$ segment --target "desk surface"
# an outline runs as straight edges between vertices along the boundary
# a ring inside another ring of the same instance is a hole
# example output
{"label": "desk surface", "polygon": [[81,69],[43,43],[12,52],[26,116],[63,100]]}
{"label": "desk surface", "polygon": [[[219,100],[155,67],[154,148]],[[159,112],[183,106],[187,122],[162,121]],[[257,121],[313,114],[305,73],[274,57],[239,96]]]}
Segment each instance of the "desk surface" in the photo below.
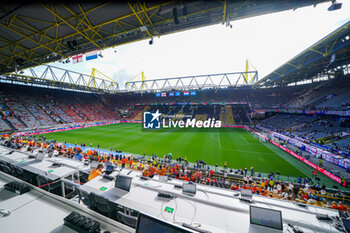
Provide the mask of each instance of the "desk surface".
{"label": "desk surface", "polygon": [[55,167],[52,166],[53,163],[49,161],[45,160],[44,160],[40,162],[34,161],[28,163],[24,163],[21,167],[21,168],[31,172],[33,173],[40,174],[46,176],[50,179],[53,180],[66,177],[79,171],[79,169],[65,166]]}
{"label": "desk surface", "polygon": [[[24,232],[29,233],[72,233],[77,232],[63,225],[64,223],[63,219],[73,211],[75,211],[94,219],[95,214],[91,211],[94,215],[89,215],[80,211],[82,209],[86,210],[86,208],[77,204],[68,204],[48,195],[43,190],[31,190],[31,191],[21,195],[13,193],[12,197],[5,200],[1,201],[1,196],[4,194],[0,192],[0,208],[5,209],[11,212],[9,216],[4,217],[0,217],[1,232],[12,233]],[[114,221],[112,225],[107,221],[102,221],[95,219],[96,221],[100,222],[103,229],[113,232],[131,233],[135,230],[129,229]],[[3,173],[0,172],[0,190],[4,183],[11,181],[2,177]],[[66,202],[71,203],[67,199]]]}
{"label": "desk surface", "polygon": [[[249,204],[241,201],[236,197],[233,196],[233,191],[227,190],[221,190],[209,186],[201,185],[197,185],[197,192],[195,196],[184,195],[181,189],[174,188],[174,184],[183,184],[178,180],[174,180],[170,182],[165,182],[159,181],[157,176],[147,181],[143,180],[139,178],[140,172],[134,171],[128,176],[133,177],[132,185],[129,193],[114,187],[115,181],[104,180],[102,175],[92,180],[81,186],[82,190],[99,194],[118,204],[125,206],[144,213],[170,222],[197,223],[201,224],[202,228],[214,232],[281,232],[263,227],[251,225],[249,217]],[[307,228],[311,227],[310,232],[338,232],[329,226],[329,223],[321,222],[316,219],[316,214],[321,213],[328,214],[332,216],[336,216],[338,212],[328,209],[311,206],[306,209],[297,206],[291,202],[257,196],[253,196],[255,206],[263,207],[271,209],[281,210],[285,229],[287,223],[292,223],[304,228],[305,232],[309,232]],[[170,193],[178,197],[173,200],[168,200],[157,197],[159,191]],[[125,168],[122,172],[112,172],[111,176],[115,176],[118,174],[126,175],[129,171]],[[167,207],[174,208],[174,213],[170,213],[163,211]],[[102,187],[107,189],[101,189]]]}

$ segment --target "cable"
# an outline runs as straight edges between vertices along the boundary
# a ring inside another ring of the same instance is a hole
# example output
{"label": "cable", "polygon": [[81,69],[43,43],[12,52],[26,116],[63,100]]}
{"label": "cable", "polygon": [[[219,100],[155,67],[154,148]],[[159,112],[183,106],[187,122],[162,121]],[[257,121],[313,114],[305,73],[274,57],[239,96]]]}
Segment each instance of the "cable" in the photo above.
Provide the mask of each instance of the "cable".
{"label": "cable", "polygon": [[194,203],[193,201],[194,205],[192,205],[193,204],[189,201],[184,199],[184,201],[185,201],[191,205],[194,207],[194,213],[192,217],[190,225],[192,225],[194,220],[194,218],[196,214],[197,209],[195,201]]}
{"label": "cable", "polygon": [[2,210],[1,208],[0,212],[2,212],[2,211],[6,213],[2,215],[4,216],[2,217],[5,217],[9,215],[13,212],[22,207],[35,201],[45,195],[46,194],[43,194],[38,197],[18,207],[10,211],[11,210]]}
{"label": "cable", "polygon": [[11,212],[5,209],[0,209],[0,215],[1,217],[5,217],[11,214]]}
{"label": "cable", "polygon": [[[294,221],[293,224],[294,225],[299,222],[303,222],[307,224],[308,225],[314,226],[316,225],[312,224],[311,223],[304,220],[297,220],[299,221]],[[316,231],[310,228],[307,228],[310,230],[314,232],[314,233],[318,233]]]}

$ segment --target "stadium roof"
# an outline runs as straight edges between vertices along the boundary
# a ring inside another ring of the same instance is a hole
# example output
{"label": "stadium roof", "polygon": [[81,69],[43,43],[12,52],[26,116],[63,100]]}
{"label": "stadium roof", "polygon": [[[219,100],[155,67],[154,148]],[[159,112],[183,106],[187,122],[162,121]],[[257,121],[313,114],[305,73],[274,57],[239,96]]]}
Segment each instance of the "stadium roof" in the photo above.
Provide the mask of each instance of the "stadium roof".
{"label": "stadium roof", "polygon": [[279,85],[283,85],[309,79],[318,74],[330,74],[331,69],[333,74],[339,66],[341,67],[350,63],[350,21],[349,21],[343,25],[311,46],[287,62],[259,81],[257,84],[266,86]]}
{"label": "stadium roof", "polygon": [[0,74],[14,72],[16,65],[18,70],[67,58],[77,54],[97,49],[102,49],[144,39],[193,28],[216,24],[221,22],[229,26],[230,21],[286,10],[312,5],[331,0],[278,0],[274,1],[258,0],[222,0],[218,1],[182,1],[146,2],[110,2],[104,3],[90,2],[34,3],[14,3],[4,2],[0,3]]}

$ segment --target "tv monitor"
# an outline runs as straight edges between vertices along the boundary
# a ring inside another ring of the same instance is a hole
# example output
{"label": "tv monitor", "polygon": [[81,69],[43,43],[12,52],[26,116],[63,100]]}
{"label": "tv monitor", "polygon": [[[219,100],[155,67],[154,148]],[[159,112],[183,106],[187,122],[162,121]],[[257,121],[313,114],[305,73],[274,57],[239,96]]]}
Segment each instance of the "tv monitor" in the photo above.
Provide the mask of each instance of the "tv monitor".
{"label": "tv monitor", "polygon": [[107,165],[106,168],[106,174],[109,174],[113,172],[114,170],[114,166],[112,165]]}
{"label": "tv monitor", "polygon": [[188,184],[184,183],[182,188],[183,192],[184,193],[188,194],[192,194],[195,195],[196,193],[196,185],[194,184],[186,183]]}
{"label": "tv monitor", "polygon": [[45,154],[43,153],[38,153],[36,156],[35,160],[39,162],[42,162],[44,158]]}
{"label": "tv monitor", "polygon": [[252,197],[252,190],[250,189],[241,189],[241,196],[244,197],[249,197],[247,198]]}
{"label": "tv monitor", "polygon": [[122,175],[117,175],[116,178],[115,187],[125,191],[129,192],[130,190],[131,185],[132,177],[130,177]]}
{"label": "tv monitor", "polygon": [[149,216],[141,213],[139,213],[137,223],[136,229],[136,233],[190,233],[193,231],[189,231],[182,228],[174,225]]}
{"label": "tv monitor", "polygon": [[168,177],[166,176],[159,176],[159,180],[162,181],[168,182],[166,181],[168,181]]}
{"label": "tv monitor", "polygon": [[342,219],[344,218],[341,219],[345,230],[347,231],[345,232],[350,232],[350,220],[346,219]]}
{"label": "tv monitor", "polygon": [[92,169],[96,169],[98,165],[100,162],[96,161],[92,161],[90,167]]}
{"label": "tv monitor", "polygon": [[254,206],[250,205],[250,223],[253,224],[262,226],[275,229],[282,230],[283,230],[282,213],[281,211],[277,210],[270,209]]}

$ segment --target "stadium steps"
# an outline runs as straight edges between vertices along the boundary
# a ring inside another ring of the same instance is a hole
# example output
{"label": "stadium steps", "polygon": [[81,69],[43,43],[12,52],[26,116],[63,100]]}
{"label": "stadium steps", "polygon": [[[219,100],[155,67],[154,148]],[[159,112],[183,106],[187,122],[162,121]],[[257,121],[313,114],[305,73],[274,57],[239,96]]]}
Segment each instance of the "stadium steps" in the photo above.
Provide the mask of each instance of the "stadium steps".
{"label": "stadium steps", "polygon": [[207,117],[209,117],[205,114],[196,114],[195,117],[196,120],[199,121],[197,120],[203,121],[207,120]]}
{"label": "stadium steps", "polygon": [[233,119],[232,106],[230,105],[225,105],[224,120],[225,118],[224,124],[231,125],[235,124],[234,117]]}
{"label": "stadium steps", "polygon": [[139,111],[133,119],[134,120],[141,121],[142,119],[143,112],[148,110],[149,106],[145,106],[141,111]]}
{"label": "stadium steps", "polygon": [[252,121],[249,114],[250,110],[248,109],[247,108],[245,104],[243,107],[245,115],[247,118],[250,124],[252,124]]}
{"label": "stadium steps", "polygon": [[36,119],[38,118],[29,110],[29,108],[24,104],[21,105],[25,107],[24,108],[30,113],[28,114],[31,114],[37,122],[40,122]]}
{"label": "stadium steps", "polygon": [[[16,112],[15,114],[13,110],[11,111],[10,111],[15,119],[21,124],[23,125],[21,126],[28,127],[18,116],[17,118]],[[10,125],[16,130],[16,128],[11,122],[7,120]],[[10,108],[5,102],[4,105],[6,107],[5,110],[7,107],[7,110],[10,110]]]}
{"label": "stadium steps", "polygon": [[28,128],[28,125],[26,124],[25,123],[21,118],[16,115],[15,114],[15,118],[26,128]]}
{"label": "stadium steps", "polygon": [[315,97],[314,94],[319,92],[316,90],[318,90],[328,82],[326,82],[315,86],[302,94],[297,98],[293,100],[286,104],[287,107],[293,107],[306,106],[310,104],[315,101]]}
{"label": "stadium steps", "polygon": [[12,130],[16,130],[16,129],[11,123],[11,122],[6,119],[3,119],[3,120]]}
{"label": "stadium steps", "polygon": [[[71,116],[64,111],[61,107],[60,104],[56,104],[55,107],[60,110],[61,110],[63,114],[65,114],[67,119],[71,119]],[[69,123],[65,121],[65,120],[63,121],[67,123]],[[63,118],[61,117],[60,117],[61,119]]]}
{"label": "stadium steps", "polygon": [[[37,105],[38,107],[42,109],[43,109],[43,110],[50,119],[54,122],[56,122],[56,119],[55,119],[51,116],[52,115],[47,112],[47,109],[49,109],[46,105],[40,106],[38,103]],[[45,109],[41,108],[43,107],[47,107]]]}
{"label": "stadium steps", "polygon": [[[58,118],[61,122],[66,123],[68,123],[57,113],[56,113],[55,109],[51,109],[48,105],[43,105],[46,106],[47,109],[52,111],[52,114]],[[56,119],[52,119],[55,121],[56,123]]]}

